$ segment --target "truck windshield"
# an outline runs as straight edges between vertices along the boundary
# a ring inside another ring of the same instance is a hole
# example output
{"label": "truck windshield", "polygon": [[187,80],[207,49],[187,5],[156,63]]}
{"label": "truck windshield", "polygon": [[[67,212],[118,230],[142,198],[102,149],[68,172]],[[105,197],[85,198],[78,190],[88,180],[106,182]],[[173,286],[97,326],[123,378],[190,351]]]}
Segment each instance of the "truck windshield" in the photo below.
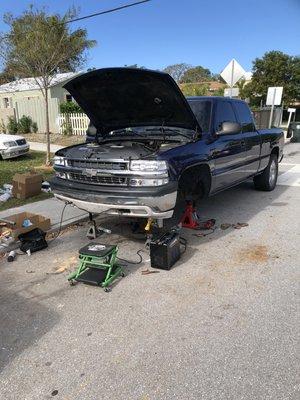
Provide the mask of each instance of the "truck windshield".
{"label": "truck windshield", "polygon": [[207,100],[193,100],[187,99],[190,106],[192,110],[195,115],[198,122],[203,132],[207,132],[210,130],[211,110],[211,101]]}

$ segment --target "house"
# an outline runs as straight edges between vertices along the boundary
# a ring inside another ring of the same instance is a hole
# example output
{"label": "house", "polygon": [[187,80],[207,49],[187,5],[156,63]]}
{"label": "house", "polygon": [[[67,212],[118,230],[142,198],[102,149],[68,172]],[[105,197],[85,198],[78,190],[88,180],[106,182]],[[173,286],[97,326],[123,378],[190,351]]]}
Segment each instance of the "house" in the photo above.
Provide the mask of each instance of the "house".
{"label": "house", "polygon": [[[39,86],[35,78],[24,78],[7,83],[0,86],[0,108],[8,108],[13,106],[13,102],[20,100],[29,100],[38,98],[43,99],[43,95],[42,94]],[[80,73],[67,72],[69,73],[64,73],[56,74],[53,78],[49,90],[49,98],[57,98],[61,102],[67,101],[71,101],[71,95],[62,87],[65,83]],[[41,82],[40,78],[36,79]]]}
{"label": "house", "polygon": [[[35,78],[23,78],[1,85],[0,86],[0,123],[6,125],[8,116],[14,116],[17,120],[23,116],[21,115],[27,115],[31,117],[33,121],[37,122],[39,132],[45,132],[45,115],[44,98],[39,86]],[[58,132],[57,122],[59,111],[59,103],[67,101],[72,101],[72,96],[62,87],[65,83],[82,72],[68,72],[56,74],[52,79],[49,91],[49,103],[50,125],[50,130],[53,132]],[[41,81],[41,77],[36,79]]]}

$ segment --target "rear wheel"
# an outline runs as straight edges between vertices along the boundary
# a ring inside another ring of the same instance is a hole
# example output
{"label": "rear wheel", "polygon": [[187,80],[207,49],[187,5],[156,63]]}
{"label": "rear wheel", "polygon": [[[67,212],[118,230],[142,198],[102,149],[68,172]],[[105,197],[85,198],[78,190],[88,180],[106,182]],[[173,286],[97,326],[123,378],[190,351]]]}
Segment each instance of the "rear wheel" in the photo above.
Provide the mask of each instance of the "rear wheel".
{"label": "rear wheel", "polygon": [[268,165],[264,171],[259,175],[255,176],[253,180],[254,182],[255,189],[265,191],[273,191],[276,186],[278,174],[278,159],[276,154],[271,154],[270,159]]}

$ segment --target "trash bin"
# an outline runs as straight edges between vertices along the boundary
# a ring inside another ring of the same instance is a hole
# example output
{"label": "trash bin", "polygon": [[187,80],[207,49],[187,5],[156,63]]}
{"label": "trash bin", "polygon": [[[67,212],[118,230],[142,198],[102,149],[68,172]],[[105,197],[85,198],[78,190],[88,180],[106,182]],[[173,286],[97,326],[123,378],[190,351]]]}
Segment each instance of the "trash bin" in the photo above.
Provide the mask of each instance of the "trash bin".
{"label": "trash bin", "polygon": [[293,121],[295,122],[291,122],[288,128],[287,134],[287,138],[291,138],[291,142],[300,142],[300,121]]}

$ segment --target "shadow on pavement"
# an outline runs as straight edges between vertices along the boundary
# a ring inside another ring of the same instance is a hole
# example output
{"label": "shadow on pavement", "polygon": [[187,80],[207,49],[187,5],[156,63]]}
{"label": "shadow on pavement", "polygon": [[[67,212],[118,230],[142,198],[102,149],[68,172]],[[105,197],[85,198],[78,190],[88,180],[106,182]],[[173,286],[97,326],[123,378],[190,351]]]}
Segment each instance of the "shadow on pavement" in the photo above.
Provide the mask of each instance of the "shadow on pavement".
{"label": "shadow on pavement", "polygon": [[26,349],[32,346],[44,335],[52,329],[54,325],[58,323],[59,317],[57,313],[51,311],[35,299],[31,299],[26,297],[29,293],[26,292],[26,288],[22,288],[19,292],[5,288],[3,281],[1,287],[0,304],[1,302],[0,313],[0,371],[9,363]]}

